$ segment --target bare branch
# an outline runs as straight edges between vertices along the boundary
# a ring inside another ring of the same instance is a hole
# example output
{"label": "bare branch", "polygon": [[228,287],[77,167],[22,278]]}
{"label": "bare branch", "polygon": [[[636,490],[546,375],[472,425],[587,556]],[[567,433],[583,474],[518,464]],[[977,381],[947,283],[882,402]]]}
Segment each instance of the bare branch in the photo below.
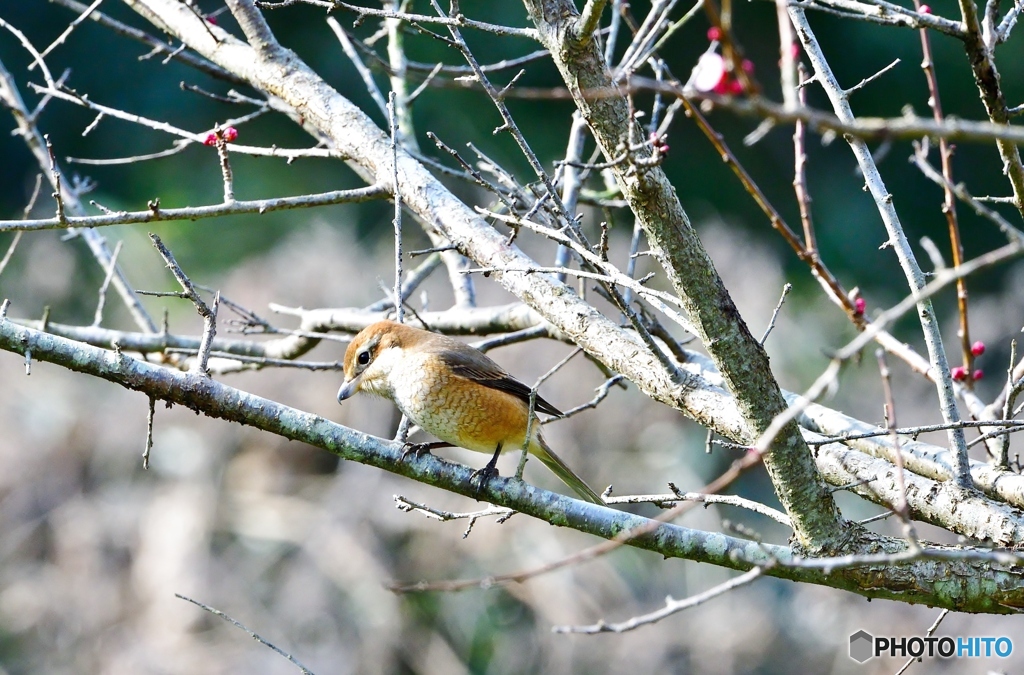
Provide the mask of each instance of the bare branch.
{"label": "bare branch", "polygon": [[694,607],[725,593],[752,582],[762,575],[763,571],[758,566],[749,571],[702,593],[680,600],[675,600],[670,596],[666,598],[665,607],[659,610],[643,615],[635,617],[620,623],[607,623],[603,621],[596,624],[583,626],[556,626],[552,628],[553,632],[560,633],[596,634],[605,632],[622,633],[647,625],[652,624],[679,612]]}
{"label": "bare branch", "polygon": [[69,227],[92,228],[109,226],[181,220],[193,220],[231,215],[260,214],[281,210],[344,203],[358,203],[388,197],[389,191],[382,186],[372,185],[367,187],[301,196],[235,202],[207,206],[164,209],[159,206],[159,201],[155,200],[148,211],[119,212],[93,216],[67,216],[62,223],[59,218],[13,221],[0,221],[0,232],[15,231],[35,231]]}
{"label": "bare branch", "polygon": [[245,632],[252,638],[261,644],[268,647],[285,658],[299,668],[304,675],[313,675],[312,671],[308,669],[293,656],[283,651],[279,648],[228,615],[214,608],[175,592],[176,597],[191,603],[210,613],[223,619]]}

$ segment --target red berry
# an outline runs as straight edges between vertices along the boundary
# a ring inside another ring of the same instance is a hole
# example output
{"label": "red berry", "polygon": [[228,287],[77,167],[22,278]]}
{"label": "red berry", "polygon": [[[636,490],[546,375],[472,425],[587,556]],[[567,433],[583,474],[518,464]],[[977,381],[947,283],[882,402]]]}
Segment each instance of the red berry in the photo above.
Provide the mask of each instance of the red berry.
{"label": "red berry", "polygon": [[982,369],[977,369],[973,372],[972,376],[972,380],[979,380],[983,379],[984,375],[984,373]]}
{"label": "red berry", "polygon": [[929,5],[921,5],[918,11],[923,14],[930,14],[933,12],[932,11]]}
{"label": "red berry", "polygon": [[984,354],[986,348],[984,342],[979,340],[973,343],[970,349],[971,353],[975,356],[980,356]]}
{"label": "red berry", "polygon": [[741,64],[744,71],[749,74],[753,73],[755,69],[754,63],[749,59],[744,59]]}
{"label": "red berry", "polygon": [[952,379],[958,381],[962,381],[966,379],[967,375],[967,370],[962,366],[956,366],[950,370]]}
{"label": "red berry", "polygon": [[238,135],[237,129],[229,126],[225,128],[222,132],[222,136],[226,142],[232,142],[237,139]]}
{"label": "red berry", "polygon": [[215,146],[217,141],[217,135],[213,132],[208,133],[203,142],[207,146]]}
{"label": "red berry", "polygon": [[855,312],[858,316],[863,315],[866,309],[866,301],[861,297],[857,297],[854,301]]}
{"label": "red berry", "polygon": [[722,36],[722,29],[716,26],[711,26],[707,32],[707,36],[709,41],[720,41]]}

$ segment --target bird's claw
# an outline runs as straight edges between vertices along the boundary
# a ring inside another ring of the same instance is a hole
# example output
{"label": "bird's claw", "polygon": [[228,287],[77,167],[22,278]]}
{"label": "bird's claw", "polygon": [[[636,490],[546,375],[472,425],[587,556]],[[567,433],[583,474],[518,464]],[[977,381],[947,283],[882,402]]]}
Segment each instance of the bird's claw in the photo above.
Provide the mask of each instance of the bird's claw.
{"label": "bird's claw", "polygon": [[497,462],[502,450],[502,444],[498,443],[494,453],[487,464],[483,468],[473,471],[470,477],[470,484],[472,485],[473,481],[479,479],[477,489],[478,499],[483,490],[485,483],[494,477],[499,475],[497,467]]}
{"label": "bird's claw", "polygon": [[474,470],[471,475],[470,481],[480,480],[481,484],[493,477],[500,475],[496,467],[488,465],[480,469]]}
{"label": "bird's claw", "polygon": [[404,461],[411,455],[418,459],[427,454],[435,447],[434,443],[427,442],[421,443],[412,443],[406,442],[403,447],[401,459]]}
{"label": "bird's claw", "polygon": [[473,471],[470,477],[470,485],[474,482],[478,482],[477,489],[478,494],[483,491],[484,487],[488,481],[492,478],[500,475],[498,470],[495,465],[489,464],[482,468]]}

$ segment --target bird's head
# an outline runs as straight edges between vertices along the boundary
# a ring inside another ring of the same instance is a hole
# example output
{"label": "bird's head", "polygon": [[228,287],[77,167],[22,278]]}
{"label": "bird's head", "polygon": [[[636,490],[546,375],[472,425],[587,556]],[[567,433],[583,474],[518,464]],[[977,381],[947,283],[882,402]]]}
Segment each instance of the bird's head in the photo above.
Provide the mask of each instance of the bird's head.
{"label": "bird's head", "polygon": [[347,349],[344,360],[344,371],[345,379],[338,393],[338,402],[343,401],[360,391],[365,391],[392,399],[389,380],[392,368],[400,357],[403,349],[419,331],[392,321],[384,320],[370,325],[355,336]]}

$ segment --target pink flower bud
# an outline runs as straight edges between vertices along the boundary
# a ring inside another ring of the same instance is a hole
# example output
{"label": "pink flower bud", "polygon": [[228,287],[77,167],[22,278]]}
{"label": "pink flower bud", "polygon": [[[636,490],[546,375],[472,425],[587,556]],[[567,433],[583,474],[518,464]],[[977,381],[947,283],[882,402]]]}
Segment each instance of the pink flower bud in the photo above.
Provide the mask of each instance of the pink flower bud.
{"label": "pink flower bud", "polygon": [[207,146],[215,146],[217,141],[217,135],[213,132],[208,133],[203,142]]}
{"label": "pink flower bud", "polygon": [[662,155],[667,155],[670,146],[665,142],[665,138],[659,135],[655,132],[651,132],[649,135],[649,141],[652,147]]}
{"label": "pink flower bud", "polygon": [[984,375],[984,373],[982,369],[977,369],[973,372],[972,376],[972,380],[979,380],[983,379]]}
{"label": "pink flower bud", "polygon": [[863,315],[866,309],[866,301],[861,297],[857,297],[854,301],[855,312],[858,316]]}
{"label": "pink flower bud", "polygon": [[971,353],[975,356],[980,356],[984,354],[986,348],[984,342],[979,340],[973,343],[970,349]]}
{"label": "pink flower bud", "polygon": [[921,5],[918,11],[923,14],[930,14],[933,12],[932,11],[929,5]]}
{"label": "pink flower bud", "polygon": [[709,41],[720,41],[722,36],[722,29],[716,26],[711,26],[707,32],[707,36]]}
{"label": "pink flower bud", "polygon": [[754,63],[749,59],[744,59],[741,64],[744,71],[749,74],[753,73],[755,69]]}
{"label": "pink flower bud", "polygon": [[967,375],[967,370],[962,366],[956,366],[950,370],[952,379],[956,381],[962,381],[966,379]]}
{"label": "pink flower bud", "polygon": [[238,135],[237,129],[229,126],[225,128],[222,132],[222,136],[226,142],[232,142],[237,139]]}

